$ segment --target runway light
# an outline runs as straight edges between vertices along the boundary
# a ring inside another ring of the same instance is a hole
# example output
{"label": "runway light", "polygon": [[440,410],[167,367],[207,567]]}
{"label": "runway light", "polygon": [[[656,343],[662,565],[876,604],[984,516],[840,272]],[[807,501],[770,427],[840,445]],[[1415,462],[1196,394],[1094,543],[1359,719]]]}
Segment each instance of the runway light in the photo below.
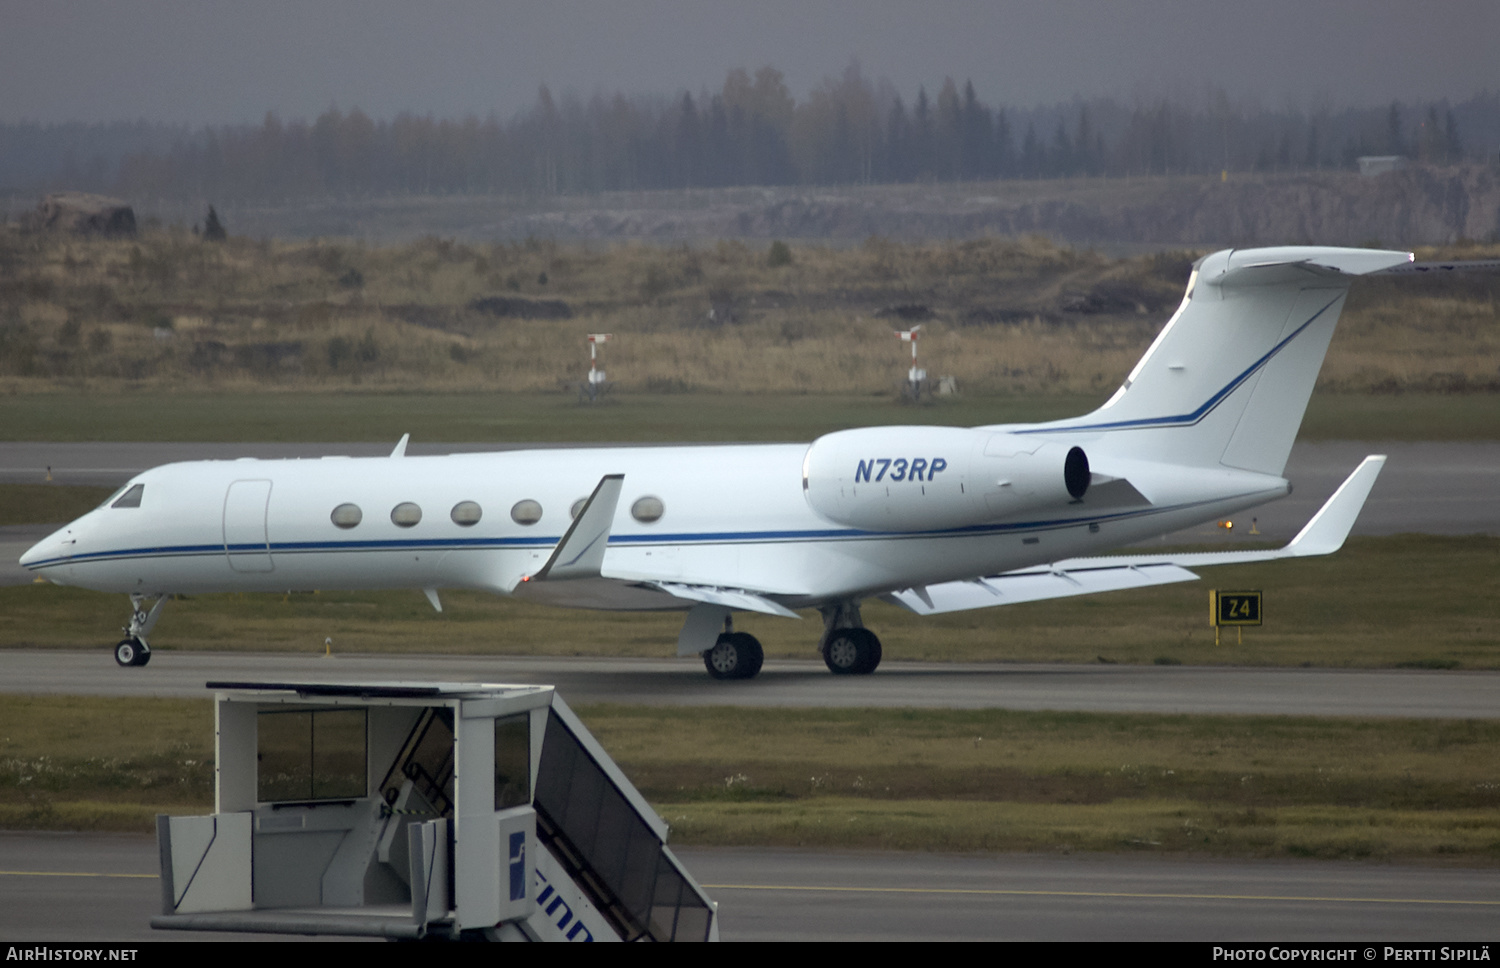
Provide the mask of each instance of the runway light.
{"label": "runway light", "polygon": [[1217,522],[1217,527],[1227,530],[1232,530],[1233,526],[1232,520],[1225,519]]}

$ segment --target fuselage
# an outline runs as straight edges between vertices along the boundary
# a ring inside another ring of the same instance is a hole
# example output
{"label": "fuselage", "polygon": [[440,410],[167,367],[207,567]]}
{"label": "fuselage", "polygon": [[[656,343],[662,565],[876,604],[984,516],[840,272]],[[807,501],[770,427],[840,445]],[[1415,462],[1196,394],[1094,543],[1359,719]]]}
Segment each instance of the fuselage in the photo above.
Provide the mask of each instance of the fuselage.
{"label": "fuselage", "polygon": [[1106,457],[1099,469],[1128,479],[1149,503],[1090,498],[960,527],[918,531],[879,531],[842,526],[816,514],[804,493],[803,470],[808,444],[536,450],[416,457],[211,461],[165,465],[136,476],[120,494],[140,486],[134,506],[116,507],[117,497],[50,536],[28,552],[21,564],[57,583],[111,592],[155,594],[328,589],[467,588],[507,594],[540,568],[570,526],[571,514],[605,474],[625,475],[601,573],[620,593],[554,596],[559,604],[615,608],[684,608],[689,604],[652,590],[630,593],[631,585],[661,581],[754,590],[794,608],[988,574],[1104,551],[1272,500],[1288,490],[1282,478],[1225,469],[1177,468]]}

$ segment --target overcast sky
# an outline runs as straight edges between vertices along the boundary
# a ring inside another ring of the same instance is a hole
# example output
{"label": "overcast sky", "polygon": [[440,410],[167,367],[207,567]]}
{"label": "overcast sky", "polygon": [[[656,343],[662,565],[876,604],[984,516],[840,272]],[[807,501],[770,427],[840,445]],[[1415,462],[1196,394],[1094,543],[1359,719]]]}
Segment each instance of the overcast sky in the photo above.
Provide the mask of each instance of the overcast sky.
{"label": "overcast sky", "polygon": [[971,80],[987,103],[1033,105],[1084,96],[1200,98],[1217,86],[1235,100],[1304,107],[1383,104],[1395,99],[1463,99],[1486,89],[1500,93],[1500,0],[1148,0],[1015,2],[1011,0],[652,0],[516,2],[377,0],[0,0],[0,122],[150,120],[195,124],[258,121],[269,110],[286,119],[312,117],[333,105],[387,119],[403,111],[449,117],[496,112],[502,119],[531,104],[541,83],[558,93],[672,94],[719,89],[730,68],[777,67],[798,99],[857,58],[868,77],[889,79],[908,102],[923,84],[934,94],[945,76]]}

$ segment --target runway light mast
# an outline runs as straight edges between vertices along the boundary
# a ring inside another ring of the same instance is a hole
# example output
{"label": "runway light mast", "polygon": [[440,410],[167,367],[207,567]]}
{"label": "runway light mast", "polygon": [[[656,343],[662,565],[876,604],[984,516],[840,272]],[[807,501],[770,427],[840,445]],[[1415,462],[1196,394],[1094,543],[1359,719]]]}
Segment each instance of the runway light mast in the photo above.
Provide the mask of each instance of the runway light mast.
{"label": "runway light mast", "polygon": [[599,344],[607,342],[612,338],[612,334],[602,333],[588,334],[587,338],[590,352],[590,366],[586,384],[584,390],[588,400],[592,403],[596,401],[606,379],[605,371],[597,367],[597,350]]}
{"label": "runway light mast", "polygon": [[907,390],[914,399],[918,399],[920,395],[921,384],[926,380],[926,373],[924,369],[919,369],[917,365],[917,345],[921,328],[920,324],[907,331],[897,330],[893,331],[901,341],[911,343],[911,366],[908,372],[907,385]]}

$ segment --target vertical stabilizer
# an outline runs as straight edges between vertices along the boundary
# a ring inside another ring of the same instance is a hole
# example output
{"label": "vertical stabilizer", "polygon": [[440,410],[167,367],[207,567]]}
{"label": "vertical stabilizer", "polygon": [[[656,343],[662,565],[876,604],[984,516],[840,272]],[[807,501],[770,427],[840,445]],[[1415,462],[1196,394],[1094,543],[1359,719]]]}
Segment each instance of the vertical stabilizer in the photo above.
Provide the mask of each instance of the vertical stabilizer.
{"label": "vertical stabilizer", "polygon": [[1353,277],[1411,262],[1412,255],[1404,252],[1320,247],[1280,247],[1216,252],[1196,264],[1183,302],[1121,387],[1103,407],[1083,417],[1030,428],[1023,432],[1098,435],[1090,450],[1186,466],[1225,466],[1278,476],[1283,471]]}

